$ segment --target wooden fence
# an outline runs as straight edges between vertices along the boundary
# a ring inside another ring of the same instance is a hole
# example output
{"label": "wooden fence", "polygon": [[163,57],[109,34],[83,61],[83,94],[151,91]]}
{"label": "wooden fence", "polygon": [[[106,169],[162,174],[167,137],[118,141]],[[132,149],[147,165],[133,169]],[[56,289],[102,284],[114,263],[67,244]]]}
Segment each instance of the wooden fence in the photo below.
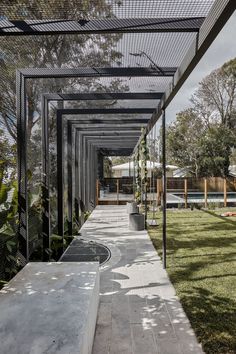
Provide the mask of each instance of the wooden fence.
{"label": "wooden fence", "polygon": [[[205,178],[200,178],[198,179],[190,177],[186,178],[179,178],[167,177],[167,193],[181,193],[186,208],[191,201],[189,198],[189,193],[195,193],[193,192],[203,193],[203,197],[205,206],[207,206],[209,197],[209,193],[222,193],[224,204],[227,207],[227,193],[232,192],[236,192],[236,178],[232,177],[226,178],[217,177]],[[122,178],[105,178],[101,183],[97,181],[96,191],[96,199],[97,205],[100,198],[100,190],[104,188],[108,190],[108,193],[112,193],[117,195],[117,205],[119,202],[119,194],[134,194],[133,185],[134,181],[133,177],[124,177]],[[160,206],[161,201],[162,189],[162,179],[156,179],[148,178],[147,193],[156,193],[156,198]]]}

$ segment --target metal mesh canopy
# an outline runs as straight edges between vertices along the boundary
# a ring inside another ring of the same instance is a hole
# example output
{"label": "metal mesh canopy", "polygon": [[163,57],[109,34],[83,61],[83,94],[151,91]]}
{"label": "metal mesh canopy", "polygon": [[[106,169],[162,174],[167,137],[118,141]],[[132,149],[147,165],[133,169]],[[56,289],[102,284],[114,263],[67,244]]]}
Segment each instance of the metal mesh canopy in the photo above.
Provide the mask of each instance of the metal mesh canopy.
{"label": "metal mesh canopy", "polygon": [[74,0],[69,1],[59,0],[53,0],[49,2],[42,0],[35,1],[19,0],[12,0],[9,6],[9,0],[2,0],[0,8],[0,15],[12,19],[33,19],[37,20],[42,19],[62,19],[67,18],[76,20],[81,18],[92,19],[112,17],[116,17],[121,19],[130,18],[151,18],[160,17],[164,18],[169,17],[199,17],[207,15],[214,1],[215,0],[147,0],[143,1],[131,0],[98,0],[94,1]]}

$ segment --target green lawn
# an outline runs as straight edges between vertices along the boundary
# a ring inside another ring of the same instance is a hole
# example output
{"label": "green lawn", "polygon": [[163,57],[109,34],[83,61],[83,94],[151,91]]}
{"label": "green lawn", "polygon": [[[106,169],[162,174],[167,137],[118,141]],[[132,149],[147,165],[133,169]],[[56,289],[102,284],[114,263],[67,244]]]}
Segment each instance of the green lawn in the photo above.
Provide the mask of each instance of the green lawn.
{"label": "green lawn", "polygon": [[[235,207],[226,210],[220,209],[214,211],[194,210],[171,210],[167,212],[167,270],[171,280],[176,289],[178,295],[199,340],[201,342],[206,353],[213,354],[229,354],[236,353],[236,217],[221,218],[219,214],[230,209],[236,211]],[[149,227],[149,233],[155,247],[160,255],[162,246],[161,239],[161,213],[157,212],[157,217],[159,226],[154,228]]]}

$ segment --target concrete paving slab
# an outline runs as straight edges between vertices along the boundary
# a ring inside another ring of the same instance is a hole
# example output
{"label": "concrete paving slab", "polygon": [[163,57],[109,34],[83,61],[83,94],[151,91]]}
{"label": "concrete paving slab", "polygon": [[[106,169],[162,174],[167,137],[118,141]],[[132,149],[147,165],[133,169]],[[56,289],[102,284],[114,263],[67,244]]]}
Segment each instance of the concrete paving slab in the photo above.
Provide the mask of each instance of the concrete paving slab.
{"label": "concrete paving slab", "polygon": [[91,353],[95,329],[99,299],[99,268],[98,263],[35,263],[28,263],[0,292],[0,354],[89,354]]}
{"label": "concrete paving slab", "polygon": [[128,230],[128,215],[126,211],[126,206],[97,206],[82,228],[82,237],[96,240],[113,249],[110,260],[100,268],[102,285],[100,299],[100,305],[93,349],[93,354],[188,354],[203,354],[201,347],[198,343],[173,287],[165,270],[163,270],[161,261],[154,248],[146,231],[133,232]]}

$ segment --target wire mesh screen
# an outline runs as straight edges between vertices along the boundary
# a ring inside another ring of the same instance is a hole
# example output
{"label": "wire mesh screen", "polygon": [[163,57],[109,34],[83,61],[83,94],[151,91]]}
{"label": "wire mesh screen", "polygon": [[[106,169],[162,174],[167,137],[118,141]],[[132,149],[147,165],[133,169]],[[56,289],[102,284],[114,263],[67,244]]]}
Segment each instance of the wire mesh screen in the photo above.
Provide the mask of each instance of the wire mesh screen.
{"label": "wire mesh screen", "polygon": [[11,19],[65,19],[63,18],[75,19],[82,18],[91,19],[112,17],[125,18],[136,18],[145,17],[149,18],[156,17],[187,17],[206,16],[215,0],[147,0],[143,1],[131,0],[111,0],[75,1],[58,0],[49,2],[45,1],[29,2],[28,0],[20,1],[18,0],[12,1],[9,7],[9,0],[3,0],[0,9],[0,13],[1,15]]}

